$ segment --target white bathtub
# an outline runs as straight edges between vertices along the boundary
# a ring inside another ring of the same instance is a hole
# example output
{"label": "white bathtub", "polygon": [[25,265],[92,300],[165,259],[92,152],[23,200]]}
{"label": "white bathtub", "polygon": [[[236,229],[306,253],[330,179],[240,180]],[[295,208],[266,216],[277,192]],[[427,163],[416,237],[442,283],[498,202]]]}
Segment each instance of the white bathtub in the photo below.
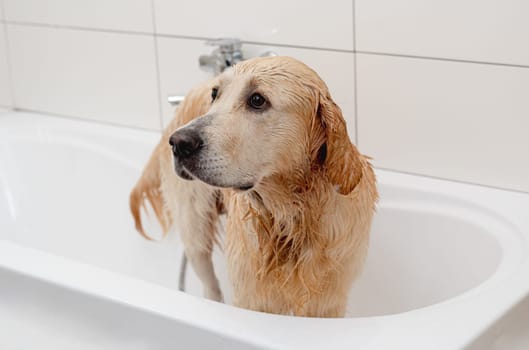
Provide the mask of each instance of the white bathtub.
{"label": "white bathtub", "polygon": [[[177,233],[159,243],[147,242],[135,232],[128,210],[128,194],[159,136],[155,133],[26,113],[0,113],[0,349],[162,349],[191,348],[242,349],[259,348],[430,349],[483,348],[506,345],[529,349],[529,195],[378,170],[381,199],[373,228],[371,246],[365,271],[352,289],[347,319],[315,319],[265,314],[236,308],[177,291],[178,272],[182,250]],[[228,300],[229,294],[221,253],[216,252],[216,267]],[[190,294],[200,295],[201,288],[195,276],[188,274],[187,284]]]}

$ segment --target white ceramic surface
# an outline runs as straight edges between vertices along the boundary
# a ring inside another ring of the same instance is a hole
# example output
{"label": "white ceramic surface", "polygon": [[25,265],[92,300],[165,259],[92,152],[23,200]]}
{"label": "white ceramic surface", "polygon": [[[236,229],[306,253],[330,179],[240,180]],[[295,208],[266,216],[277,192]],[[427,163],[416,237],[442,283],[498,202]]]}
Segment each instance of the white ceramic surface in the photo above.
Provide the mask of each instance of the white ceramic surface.
{"label": "white ceramic surface", "polygon": [[412,55],[525,65],[529,65],[529,46],[525,44],[527,42],[529,3],[523,0],[468,0],[464,1],[452,0],[406,0],[402,1],[384,0],[355,0],[356,50]]}
{"label": "white ceramic surface", "polygon": [[245,41],[351,50],[353,49],[353,14],[352,1],[339,1],[331,3],[326,3],[315,0],[307,0],[302,3],[294,1],[273,0],[249,3],[243,0],[209,1],[204,0],[183,2],[168,0],[154,0],[156,27],[156,33],[184,36],[209,38],[226,37],[238,37]]}
{"label": "white ceramic surface", "polygon": [[374,158],[377,165],[381,167],[525,191],[529,193],[529,162],[528,151],[529,109],[528,99],[529,83],[529,70],[524,68],[405,58],[362,54],[357,54],[358,101],[358,141],[362,151]]}
{"label": "white ceramic surface", "polygon": [[[377,170],[381,198],[372,234],[372,244],[365,271],[353,288],[348,319],[315,319],[273,315],[243,310],[176,291],[181,249],[177,233],[158,243],[145,241],[135,232],[128,210],[128,194],[159,135],[154,133],[31,114],[0,114],[0,327],[3,331],[0,348],[25,348],[39,344],[39,349],[76,348],[140,349],[207,348],[345,348],[458,349],[480,338],[488,345],[499,337],[487,331],[506,315],[517,311],[518,302],[529,294],[529,215],[529,195]],[[190,274],[188,281],[189,291],[196,293],[199,288]],[[529,323],[522,313],[521,320]]]}
{"label": "white ceramic surface", "polygon": [[151,0],[47,0],[43,1],[35,0],[3,0],[6,20],[20,22],[79,27],[88,28],[118,30],[153,33],[153,21]]}
{"label": "white ceramic surface", "polygon": [[154,46],[154,38],[149,36],[27,26],[8,24],[8,30],[15,101],[18,108],[101,121],[105,122],[152,129],[160,129],[158,90]]}

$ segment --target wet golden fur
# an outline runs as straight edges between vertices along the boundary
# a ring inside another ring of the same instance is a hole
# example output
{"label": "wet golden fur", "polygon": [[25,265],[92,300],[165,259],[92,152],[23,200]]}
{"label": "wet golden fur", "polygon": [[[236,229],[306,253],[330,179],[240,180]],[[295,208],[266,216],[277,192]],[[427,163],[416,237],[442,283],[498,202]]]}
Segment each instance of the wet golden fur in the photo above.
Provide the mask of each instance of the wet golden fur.
{"label": "wet golden fur", "polygon": [[[236,306],[267,312],[305,316],[340,317],[344,315],[349,288],[362,267],[367,251],[371,221],[377,197],[374,173],[366,157],[361,155],[350,141],[340,109],[333,101],[325,84],[314,71],[298,61],[286,56],[248,60],[238,64],[230,71],[194,89],[179,108],[173,121],[167,128],[131,195],[131,209],[139,232],[143,234],[139,211],[145,200],[150,201],[164,229],[168,230],[172,222],[181,233],[187,255],[203,284],[206,296],[215,300],[223,300],[211,263],[211,251],[215,237],[215,227],[221,208],[227,211],[225,250]],[[178,178],[174,173],[173,158],[168,142],[174,131],[197,126],[207,118],[208,124],[200,127],[208,141],[208,150],[204,156],[205,169],[193,175],[211,184],[222,184],[223,190],[198,180],[189,181]],[[248,89],[256,89],[270,100],[270,108],[258,113],[250,111],[242,101]],[[237,190],[237,184],[252,181],[252,189],[245,191]],[[220,88],[218,101],[211,102],[211,90],[214,86]],[[219,173],[207,168],[212,162],[223,170]]]}

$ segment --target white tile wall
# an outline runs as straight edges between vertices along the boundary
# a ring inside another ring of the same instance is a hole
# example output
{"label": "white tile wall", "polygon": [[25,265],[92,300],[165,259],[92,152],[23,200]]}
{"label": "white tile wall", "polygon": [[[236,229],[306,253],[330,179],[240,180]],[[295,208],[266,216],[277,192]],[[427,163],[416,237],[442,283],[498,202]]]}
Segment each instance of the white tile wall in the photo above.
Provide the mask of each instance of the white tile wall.
{"label": "white tile wall", "polygon": [[525,191],[529,191],[529,136],[529,69],[501,66],[359,54],[357,58],[358,70],[358,113],[359,143],[361,150],[375,157],[375,164],[382,167]]}
{"label": "white tile wall", "polygon": [[46,24],[105,29],[146,32],[153,33],[153,26],[152,7],[151,0],[28,0],[3,0],[4,2],[6,20],[11,21]]}
{"label": "white tile wall", "polygon": [[353,14],[352,1],[337,1],[330,3],[317,0],[294,1],[278,0],[259,1],[233,0],[216,1],[206,0],[183,1],[165,0],[154,0],[157,32],[160,33],[184,36],[213,38],[220,37],[238,37],[246,41],[351,50],[353,49]]}
{"label": "white tile wall", "polygon": [[[339,104],[348,123],[348,130],[351,136],[354,137],[354,57],[353,53],[271,46],[263,45],[252,45],[246,44],[243,51],[245,57],[255,57],[261,55],[267,51],[272,51],[281,55],[291,56],[301,60],[316,70],[327,83],[334,99]],[[211,74],[199,70],[197,56],[211,52],[211,47],[205,45],[203,41],[174,38],[158,38],[160,81],[164,121],[165,126],[173,117],[173,110],[166,101],[166,96],[172,94],[181,95],[200,82],[209,78]],[[333,62],[332,66],[328,62]]]}
{"label": "white tile wall", "polygon": [[0,21],[0,106],[8,107],[12,106],[12,98],[10,88],[10,84],[8,64],[7,57],[7,46],[5,33],[4,28],[4,24]]}
{"label": "white tile wall", "polygon": [[[400,0],[355,0],[355,22],[353,26],[353,0],[331,2],[274,0],[263,2],[198,0],[194,1],[155,0],[0,0],[0,106],[4,105],[125,125],[160,130],[160,116],[165,124],[174,113],[165,100],[169,94],[184,95],[191,87],[210,76],[198,68],[197,56],[211,52],[212,48],[204,45],[205,39],[230,36],[242,38],[245,56],[252,57],[269,50],[299,58],[314,68],[327,83],[336,102],[342,107],[351,136],[358,134],[360,150],[375,157],[376,164],[381,167],[525,191],[529,191],[529,159],[525,154],[529,147],[526,135],[529,128],[529,47],[527,43],[529,2],[521,0]],[[355,72],[353,46],[354,40],[359,53],[357,65],[358,127],[355,131]],[[14,91],[9,84],[3,28],[6,24]],[[449,60],[491,62],[487,64],[453,62]],[[420,56],[424,59],[403,56]]]}
{"label": "white tile wall", "polygon": [[9,24],[8,29],[10,44],[16,106],[20,108],[60,114],[132,126],[154,129],[160,128],[159,110],[154,51],[154,38],[147,36],[109,33],[15,25]]}
{"label": "white tile wall", "polygon": [[355,6],[356,22],[356,50],[391,53],[492,62],[498,62],[522,65],[529,65],[529,47],[528,43],[529,23],[529,2],[524,0],[399,0],[356,0]]}

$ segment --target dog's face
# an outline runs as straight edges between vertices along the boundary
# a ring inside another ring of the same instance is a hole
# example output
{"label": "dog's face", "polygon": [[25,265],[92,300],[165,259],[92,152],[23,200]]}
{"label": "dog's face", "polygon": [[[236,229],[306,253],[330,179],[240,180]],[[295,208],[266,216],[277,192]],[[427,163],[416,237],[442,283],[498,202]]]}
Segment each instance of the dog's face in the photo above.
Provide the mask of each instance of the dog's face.
{"label": "dog's face", "polygon": [[297,60],[285,57],[270,57],[250,60],[239,63],[232,69],[225,72],[212,82],[211,89],[210,109],[206,114],[197,118],[175,131],[170,140],[174,155],[176,172],[185,179],[196,178],[213,186],[234,188],[244,190],[252,188],[262,179],[275,173],[282,173],[306,167],[317,158],[323,162],[327,151],[324,115],[320,115],[322,94],[328,97],[327,88],[315,72]]}

